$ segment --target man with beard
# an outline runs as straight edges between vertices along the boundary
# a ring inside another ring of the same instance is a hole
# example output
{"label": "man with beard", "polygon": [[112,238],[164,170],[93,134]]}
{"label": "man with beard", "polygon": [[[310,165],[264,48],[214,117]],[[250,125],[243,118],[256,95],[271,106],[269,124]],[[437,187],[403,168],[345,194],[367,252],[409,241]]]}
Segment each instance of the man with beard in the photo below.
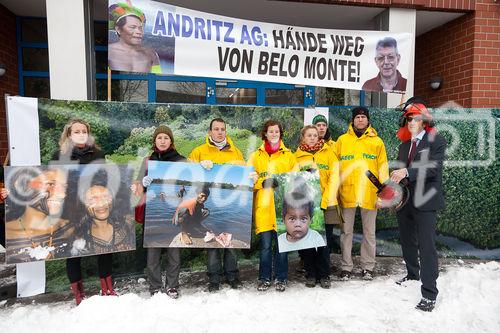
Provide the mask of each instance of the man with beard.
{"label": "man with beard", "polygon": [[23,169],[13,175],[11,185],[11,192],[8,198],[14,202],[19,201],[26,206],[23,214],[17,218],[6,223],[6,245],[8,262],[23,262],[58,258],[68,256],[69,244],[68,238],[73,235],[74,229],[68,220],[61,218],[67,186],[65,173],[57,169],[46,170],[39,173],[34,173],[29,170]]}
{"label": "man with beard", "polygon": [[369,170],[383,183],[389,178],[388,164],[385,146],[375,129],[370,123],[368,108],[359,106],[352,109],[352,120],[346,133],[340,136],[337,141],[337,153],[340,163],[340,174],[339,203],[342,208],[342,214],[344,222],[340,238],[342,255],[340,279],[346,281],[350,279],[353,268],[352,254],[353,232],[356,211],[359,206],[361,215],[363,235],[360,252],[360,259],[363,279],[372,281],[373,273],[376,262],[376,220],[377,210],[376,206],[377,196],[377,190],[367,179],[365,172]]}

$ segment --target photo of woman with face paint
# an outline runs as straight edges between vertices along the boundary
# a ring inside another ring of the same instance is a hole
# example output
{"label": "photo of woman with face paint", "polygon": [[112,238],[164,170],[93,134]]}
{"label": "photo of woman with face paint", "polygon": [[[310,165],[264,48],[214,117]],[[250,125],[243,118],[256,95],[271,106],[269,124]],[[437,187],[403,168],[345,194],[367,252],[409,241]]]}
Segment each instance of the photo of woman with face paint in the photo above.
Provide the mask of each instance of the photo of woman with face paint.
{"label": "photo of woman with face paint", "polygon": [[5,227],[6,233],[6,246],[8,262],[25,262],[37,260],[44,260],[67,256],[69,251],[67,239],[72,236],[74,229],[67,219],[61,218],[66,195],[67,181],[66,173],[62,170],[56,169],[44,169],[37,167],[27,167],[14,170],[7,180],[10,191],[7,196],[6,208],[8,211],[13,204],[25,207],[23,212],[16,218],[7,222]]}

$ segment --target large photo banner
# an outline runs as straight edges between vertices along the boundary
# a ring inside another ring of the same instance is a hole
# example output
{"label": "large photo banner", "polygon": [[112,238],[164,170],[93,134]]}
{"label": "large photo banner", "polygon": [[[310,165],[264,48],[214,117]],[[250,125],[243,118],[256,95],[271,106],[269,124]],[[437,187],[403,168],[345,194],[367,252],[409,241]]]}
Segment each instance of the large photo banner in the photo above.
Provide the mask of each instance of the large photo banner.
{"label": "large photo banner", "polygon": [[210,77],[272,82],[385,92],[405,93],[411,63],[413,34],[383,31],[355,31],[308,28],[237,19],[183,8],[163,3],[145,0],[109,0],[108,64],[111,70],[120,71]]}
{"label": "large photo banner", "polygon": [[135,234],[134,223],[131,212],[129,189],[132,173],[126,166],[93,164],[89,165],[55,165],[34,167],[5,167],[5,183],[9,194],[6,200],[5,218],[6,244],[6,253],[7,263],[17,263],[41,260],[49,260],[135,250]]}
{"label": "large photo banner", "polygon": [[[284,125],[283,144],[293,152],[297,150],[300,139],[300,130],[304,126],[305,112],[324,115],[324,110],[284,107],[233,106],[75,101],[24,98],[9,96],[7,100],[10,156],[12,160],[18,160],[26,155],[25,148],[38,153],[41,164],[49,164],[60,147],[59,143],[63,129],[72,119],[78,118],[88,123],[96,142],[100,147],[107,163],[126,164],[135,170],[133,178],[137,182],[142,163],[153,151],[153,136],[156,128],[162,124],[168,125],[172,131],[177,152],[187,158],[195,148],[205,143],[211,120],[220,117],[226,122],[227,136],[241,152],[245,160],[262,145],[260,132],[264,123],[270,119],[276,119]],[[440,256],[448,256],[493,259],[500,259],[500,207],[498,203],[499,184],[498,179],[498,152],[500,148],[500,110],[447,108],[432,110],[437,129],[446,139],[448,143],[443,173],[443,185],[447,208],[439,213],[436,240]],[[385,145],[390,165],[396,158],[400,142],[395,135],[400,114],[393,109],[369,108],[370,122]],[[395,212],[382,208],[377,214],[377,255],[402,255]],[[347,131],[352,117],[351,107],[333,107],[326,110],[331,139],[335,140]],[[359,251],[362,236],[361,221],[355,221],[353,252]],[[36,136],[26,132],[25,128],[36,129]],[[136,204],[140,198],[132,194],[132,204]],[[252,250],[257,247],[252,237]],[[138,236],[142,228],[137,224]],[[139,244],[143,237],[137,236]],[[370,181],[363,175],[365,182]]]}
{"label": "large photo banner", "polygon": [[220,165],[215,165],[207,171],[199,163],[167,162],[148,161],[148,175],[152,182],[147,191],[144,242],[145,247],[179,247],[202,248],[250,248],[252,219],[253,195],[253,181],[249,176],[253,168],[228,164]]}

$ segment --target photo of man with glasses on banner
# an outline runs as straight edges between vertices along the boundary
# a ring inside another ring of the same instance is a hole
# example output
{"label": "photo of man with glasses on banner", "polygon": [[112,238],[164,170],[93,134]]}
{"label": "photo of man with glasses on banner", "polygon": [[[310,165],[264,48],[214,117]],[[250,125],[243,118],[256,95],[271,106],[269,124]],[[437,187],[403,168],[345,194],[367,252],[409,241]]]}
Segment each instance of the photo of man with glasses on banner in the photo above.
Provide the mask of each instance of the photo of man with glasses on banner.
{"label": "photo of man with glasses on banner", "polygon": [[377,42],[375,56],[375,63],[380,71],[377,76],[365,82],[362,87],[362,90],[366,91],[381,92],[404,92],[406,89],[407,79],[403,78],[401,74],[397,69],[398,66],[401,59],[401,56],[398,51],[396,38],[386,37]]}

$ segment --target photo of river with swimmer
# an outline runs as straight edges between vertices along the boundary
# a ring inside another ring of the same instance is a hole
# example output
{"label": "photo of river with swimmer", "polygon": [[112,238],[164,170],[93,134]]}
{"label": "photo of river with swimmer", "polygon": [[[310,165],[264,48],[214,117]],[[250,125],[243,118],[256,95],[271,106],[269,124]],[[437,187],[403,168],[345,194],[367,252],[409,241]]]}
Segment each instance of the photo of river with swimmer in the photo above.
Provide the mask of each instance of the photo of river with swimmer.
{"label": "photo of river with swimmer", "polygon": [[[145,221],[144,242],[144,247],[177,247],[200,248],[220,248],[224,247],[237,248],[250,248],[252,216],[252,200],[253,192],[249,190],[225,189],[214,187],[209,187],[209,194],[201,205],[196,200],[202,187],[197,186],[170,184],[158,184],[152,183],[147,190],[146,217]],[[182,238],[183,222],[188,234],[191,244]],[[229,241],[224,243],[219,236],[224,235],[226,242],[229,235]],[[212,233],[213,237],[207,237],[207,231]],[[174,225],[173,220],[177,221]]]}

